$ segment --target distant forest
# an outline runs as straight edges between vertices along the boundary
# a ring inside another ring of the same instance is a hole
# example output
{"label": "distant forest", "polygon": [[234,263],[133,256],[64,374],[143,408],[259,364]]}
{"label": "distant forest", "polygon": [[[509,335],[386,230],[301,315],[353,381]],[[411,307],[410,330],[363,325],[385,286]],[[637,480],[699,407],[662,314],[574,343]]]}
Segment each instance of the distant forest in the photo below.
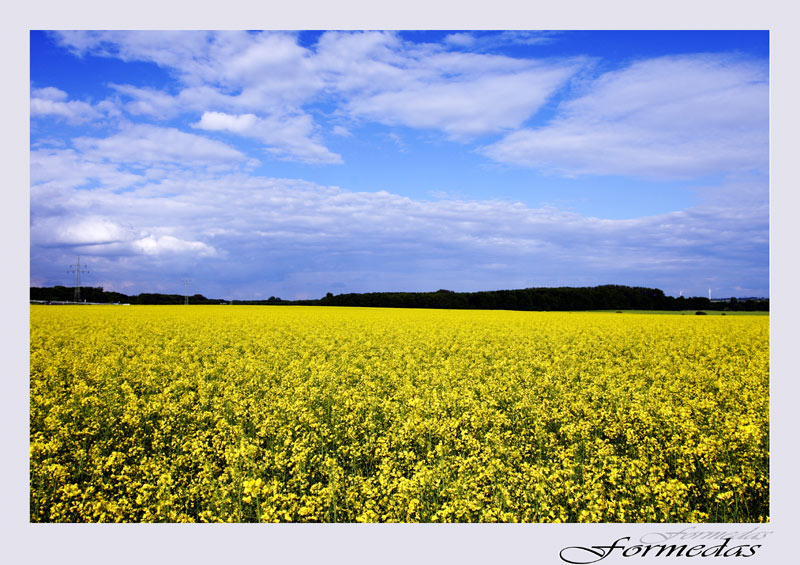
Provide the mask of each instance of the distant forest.
{"label": "distant forest", "polygon": [[[323,298],[311,300],[283,300],[274,296],[264,300],[233,301],[234,304],[265,305],[314,305],[407,308],[482,309],[537,311],[634,310],[700,310],[769,311],[769,299],[756,298],[717,300],[713,301],[705,297],[669,297],[660,289],[615,285],[604,285],[593,287],[579,287],[535,288],[472,292],[456,292],[442,289],[434,292],[390,292],[335,294],[329,293]],[[102,287],[80,287],[81,301],[100,303],[157,304],[185,304],[184,295],[146,293],[130,296],[121,293],[104,291]],[[30,287],[30,300],[49,302],[68,302],[74,300],[74,287],[55,286],[46,288]],[[189,304],[230,304],[227,300],[206,298],[198,293],[189,297]]]}

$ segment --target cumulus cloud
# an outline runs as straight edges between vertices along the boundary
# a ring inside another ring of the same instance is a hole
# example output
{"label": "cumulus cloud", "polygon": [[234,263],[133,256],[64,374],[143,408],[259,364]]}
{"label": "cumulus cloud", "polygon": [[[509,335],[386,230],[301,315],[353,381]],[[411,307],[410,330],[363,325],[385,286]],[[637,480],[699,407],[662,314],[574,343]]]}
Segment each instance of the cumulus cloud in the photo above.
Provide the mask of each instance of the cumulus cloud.
{"label": "cumulus cloud", "polygon": [[175,128],[167,128],[144,124],[129,125],[118,133],[104,138],[81,137],[73,139],[73,145],[80,150],[97,158],[119,163],[134,163],[144,165],[162,163],[176,163],[182,165],[237,164],[247,160],[246,156],[239,151],[223,143],[201,136],[184,132]]}
{"label": "cumulus cloud", "polygon": [[547,62],[515,59],[498,55],[447,52],[436,46],[407,46],[395,34],[375,32],[356,34],[328,32],[319,39],[315,61],[332,88],[347,95],[346,110],[354,117],[368,119],[391,125],[400,125],[442,131],[452,139],[461,139],[492,133],[519,126],[539,109],[579,68],[579,61]]}
{"label": "cumulus cloud", "polygon": [[[50,148],[30,151],[30,168],[31,190],[41,194],[40,201],[51,200],[58,197],[58,190],[80,187],[95,181],[104,186],[116,189],[126,188],[142,180],[140,176],[121,170],[117,164],[111,163],[104,163],[97,159],[90,159],[73,149]],[[45,191],[49,195],[44,197]]]}
{"label": "cumulus cloud", "polygon": [[[34,247],[72,249],[78,253],[112,256],[123,260],[132,255],[158,256],[181,255],[198,258],[213,257],[218,253],[213,247],[201,241],[186,240],[170,235],[160,235],[134,229],[129,225],[122,225],[108,218],[94,215],[84,217],[71,214],[62,216],[36,217],[31,225],[31,242]],[[164,231],[163,227],[156,229]],[[168,227],[169,231],[175,227]]]}
{"label": "cumulus cloud", "polygon": [[458,32],[449,34],[443,39],[444,43],[457,47],[481,50],[488,50],[502,46],[504,47],[510,44],[535,45],[549,43],[557,39],[560,32],[554,31],[519,30],[510,30],[497,33],[488,34],[481,32]]}
{"label": "cumulus cloud", "polygon": [[68,96],[66,92],[54,87],[46,87],[44,88],[34,89],[32,92],[32,97],[40,100],[44,100],[54,102],[65,101]]}
{"label": "cumulus cloud", "polygon": [[198,257],[206,257],[216,255],[216,250],[212,247],[200,241],[185,241],[172,236],[167,235],[159,237],[150,235],[136,240],[131,243],[134,249],[148,255],[178,254],[179,253],[184,254],[189,253]]}
{"label": "cumulus cloud", "polygon": [[119,111],[111,101],[104,101],[94,105],[80,100],[68,100],[68,93],[54,87],[46,87],[31,90],[30,113],[32,118],[51,117],[61,118],[71,124],[85,123],[106,117],[119,115]]}
{"label": "cumulus cloud", "polygon": [[231,115],[220,112],[204,112],[199,122],[193,125],[193,127],[215,131],[227,131],[237,133],[244,133],[252,130],[258,120],[258,118],[253,114]]}
{"label": "cumulus cloud", "polygon": [[584,174],[620,174],[659,178],[678,178],[754,170],[766,172],[768,157],[768,79],[765,65],[719,56],[668,57],[642,61],[623,69],[606,73],[590,84],[583,95],[563,103],[556,118],[542,128],[517,130],[483,150],[486,155],[498,161],[574,176]]}
{"label": "cumulus cloud", "polygon": [[483,38],[485,41],[492,42],[496,44],[507,43],[513,43],[525,45],[534,45],[548,43],[558,40],[562,32],[549,30],[508,30],[496,35]]}
{"label": "cumulus cloud", "polygon": [[368,118],[390,125],[402,125],[415,128],[441,130],[454,139],[462,139],[518,127],[544,104],[548,98],[572,73],[569,68],[544,68],[505,74],[466,77],[461,80],[448,80],[408,85],[401,89],[361,97],[357,96],[350,102],[349,109],[355,116]]}
{"label": "cumulus cloud", "polygon": [[[56,253],[52,247],[109,242],[118,259],[107,253],[108,268],[131,269],[147,260],[172,261],[159,263],[162,275],[179,279],[187,269],[216,269],[213,279],[224,286],[224,272],[255,285],[262,284],[273,294],[286,287],[320,297],[337,281],[350,290],[434,290],[444,284],[457,290],[558,284],[591,285],[611,281],[634,285],[643,275],[669,292],[689,291],[687,279],[702,287],[711,275],[728,277],[754,290],[765,285],[763,268],[752,258],[768,256],[768,207],[708,206],[633,220],[602,220],[550,207],[532,208],[521,203],[493,200],[466,201],[457,199],[421,201],[385,192],[359,193],[297,180],[284,180],[238,175],[207,177],[172,174],[128,192],[77,190],[61,201],[59,213],[42,209],[36,195],[31,198],[35,213],[31,254]],[[114,224],[130,226],[123,239],[112,225],[98,221],[74,225],[69,222],[85,209],[94,210],[98,218],[114,218]],[[62,234],[47,241],[43,233]],[[216,295],[227,291],[217,286]]]}
{"label": "cumulus cloud", "polygon": [[[202,114],[196,126],[260,138],[268,144],[267,151],[281,158],[314,163],[340,163],[342,158],[326,149],[321,139],[312,134],[316,127],[304,106],[327,96],[352,118],[440,131],[455,141],[516,128],[537,111],[580,66],[576,61],[546,63],[486,54],[448,52],[440,46],[405,43],[396,32],[324,33],[313,48],[300,47],[294,34],[275,32],[253,34],[242,32],[165,32],[58,32],[58,42],[80,56],[86,53],[152,62],[175,72],[183,87],[175,94],[131,85],[111,85],[128,100],[124,107],[133,114],[167,119],[185,111]],[[222,116],[254,116],[275,132],[285,120],[284,131],[271,134],[251,123],[218,123]],[[461,36],[451,36],[450,45]],[[257,128],[262,133],[251,135]]]}
{"label": "cumulus cloud", "polygon": [[136,116],[143,115],[156,117],[162,119],[166,119],[176,116],[181,110],[181,105],[178,97],[173,96],[165,92],[152,88],[141,88],[130,85],[122,85],[111,83],[109,86],[130,100],[124,104],[125,110],[132,115]]}
{"label": "cumulus cloud", "polygon": [[228,53],[235,49],[236,39],[241,33],[194,31],[59,31],[52,34],[59,44],[81,57],[88,54],[119,58],[124,61],[149,61],[166,68],[174,69],[181,73],[183,80],[192,81],[194,77],[212,76],[214,69],[214,53]]}
{"label": "cumulus cloud", "polygon": [[342,163],[341,156],[330,151],[315,136],[312,118],[306,114],[287,116],[268,116],[261,119],[253,114],[232,115],[220,112],[204,112],[199,122],[192,124],[195,128],[213,131],[224,131],[261,140],[265,145],[267,151],[279,157],[309,163],[335,164]]}
{"label": "cumulus cloud", "polygon": [[54,217],[47,218],[41,221],[36,221],[31,229],[31,240],[39,245],[49,246],[58,245],[77,246],[116,243],[130,238],[130,232],[111,219],[95,216],[85,217],[66,217],[62,218]]}
{"label": "cumulus cloud", "polygon": [[337,125],[332,128],[332,134],[342,137],[352,137],[352,133],[345,127],[340,125]]}
{"label": "cumulus cloud", "polygon": [[471,46],[476,43],[476,38],[473,34],[466,32],[457,32],[446,35],[442,42],[447,43],[445,44],[461,47],[467,47]]}
{"label": "cumulus cloud", "polygon": [[127,84],[111,84],[113,88],[127,99],[124,108],[132,114],[167,119],[186,112],[202,114],[195,126],[203,129],[233,133],[262,140],[267,144],[266,151],[282,159],[314,163],[341,163],[341,157],[329,151],[316,134],[312,118],[301,108],[323,85],[309,58],[310,52],[298,44],[294,34],[278,32],[254,34],[243,32],[139,32],[115,31],[103,32],[77,31],[55,33],[58,42],[78,55],[91,54],[120,58],[125,61],[149,61],[174,72],[182,88],[174,93]]}
{"label": "cumulus cloud", "polygon": [[[581,59],[538,61],[477,52],[450,51],[447,46],[470,46],[551,41],[557,35],[534,32],[456,33],[448,35],[442,45],[410,44],[393,32],[325,32],[311,48],[299,45],[295,34],[279,32],[76,32],[57,33],[59,43],[80,55],[88,53],[152,62],[174,72],[182,88],[174,93],[131,85],[111,85],[128,100],[124,107],[133,114],[166,119],[187,112],[200,116],[194,126],[264,140],[267,152],[279,158],[314,163],[340,163],[342,158],[326,148],[306,105],[326,98],[351,118],[443,132],[450,140],[467,141],[479,136],[507,132],[506,138],[483,148],[483,153],[496,161],[573,176],[584,174],[629,174],[652,177],[684,177],[726,170],[766,169],[768,76],[764,65],[719,55],[686,55],[638,61],[628,67],[602,74],[575,98],[563,102],[551,122],[543,127],[518,129],[587,64]],[[66,101],[62,93],[43,90],[31,100],[34,115],[59,115],[72,120],[85,119],[99,110],[79,101]]]}

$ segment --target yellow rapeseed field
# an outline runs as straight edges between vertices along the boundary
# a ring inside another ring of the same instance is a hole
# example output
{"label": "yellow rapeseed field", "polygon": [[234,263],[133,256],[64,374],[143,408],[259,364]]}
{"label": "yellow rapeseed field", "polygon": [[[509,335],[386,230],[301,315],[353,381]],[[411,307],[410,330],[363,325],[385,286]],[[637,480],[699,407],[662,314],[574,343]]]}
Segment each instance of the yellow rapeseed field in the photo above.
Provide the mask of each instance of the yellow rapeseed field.
{"label": "yellow rapeseed field", "polygon": [[769,519],[769,317],[375,309],[284,306],[31,306],[30,315],[30,520],[36,522],[154,521],[491,522],[749,522]]}

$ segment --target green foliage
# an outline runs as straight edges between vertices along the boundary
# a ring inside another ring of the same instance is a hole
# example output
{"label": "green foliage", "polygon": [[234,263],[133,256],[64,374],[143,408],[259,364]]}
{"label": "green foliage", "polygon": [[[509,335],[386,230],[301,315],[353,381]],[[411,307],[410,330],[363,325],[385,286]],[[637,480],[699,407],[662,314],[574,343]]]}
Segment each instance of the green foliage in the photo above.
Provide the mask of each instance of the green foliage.
{"label": "green foliage", "polygon": [[[129,296],[121,293],[105,291],[102,287],[81,287],[81,300],[90,303],[121,303],[154,305],[185,304],[185,296],[176,294],[144,293],[134,296]],[[48,288],[30,287],[30,300],[57,302],[70,302],[74,300],[74,287],[55,286]],[[190,304],[218,304],[224,301],[217,299],[209,299],[200,294],[195,294],[189,298]]]}
{"label": "green foliage", "polygon": [[[643,287],[631,287],[620,285],[604,285],[593,287],[577,287],[535,288],[471,292],[458,292],[442,289],[432,292],[390,292],[334,294],[328,292],[322,299],[289,301],[273,296],[266,300],[236,301],[237,304],[263,305],[314,305],[360,307],[461,309],[542,311],[636,310],[669,311],[769,311],[769,300],[746,300],[712,301],[705,297],[666,297],[662,290]],[[174,294],[144,293],[134,296],[105,291],[101,288],[83,287],[80,296],[88,302],[144,304],[156,305],[167,304],[184,304],[185,296]],[[50,288],[30,288],[30,300],[59,301],[73,301],[74,288],[58,286]],[[222,304],[225,300],[209,299],[198,293],[189,298],[190,304]]]}

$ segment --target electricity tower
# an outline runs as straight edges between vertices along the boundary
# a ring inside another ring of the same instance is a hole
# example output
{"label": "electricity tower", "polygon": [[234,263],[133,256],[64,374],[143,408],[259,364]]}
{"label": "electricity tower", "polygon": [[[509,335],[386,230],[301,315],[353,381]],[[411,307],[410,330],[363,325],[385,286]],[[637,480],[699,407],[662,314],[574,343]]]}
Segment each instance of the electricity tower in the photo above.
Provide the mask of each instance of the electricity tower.
{"label": "electricity tower", "polygon": [[70,265],[71,269],[68,273],[76,273],[76,282],[74,292],[74,301],[79,303],[80,299],[81,273],[89,273],[89,270],[83,270],[87,265],[80,265],[80,258],[79,255],[76,265]]}
{"label": "electricity tower", "polygon": [[184,281],[183,282],[185,290],[184,297],[185,295],[185,300],[184,304],[187,305],[189,304],[189,290],[191,282],[191,280],[187,278],[182,280]]}

